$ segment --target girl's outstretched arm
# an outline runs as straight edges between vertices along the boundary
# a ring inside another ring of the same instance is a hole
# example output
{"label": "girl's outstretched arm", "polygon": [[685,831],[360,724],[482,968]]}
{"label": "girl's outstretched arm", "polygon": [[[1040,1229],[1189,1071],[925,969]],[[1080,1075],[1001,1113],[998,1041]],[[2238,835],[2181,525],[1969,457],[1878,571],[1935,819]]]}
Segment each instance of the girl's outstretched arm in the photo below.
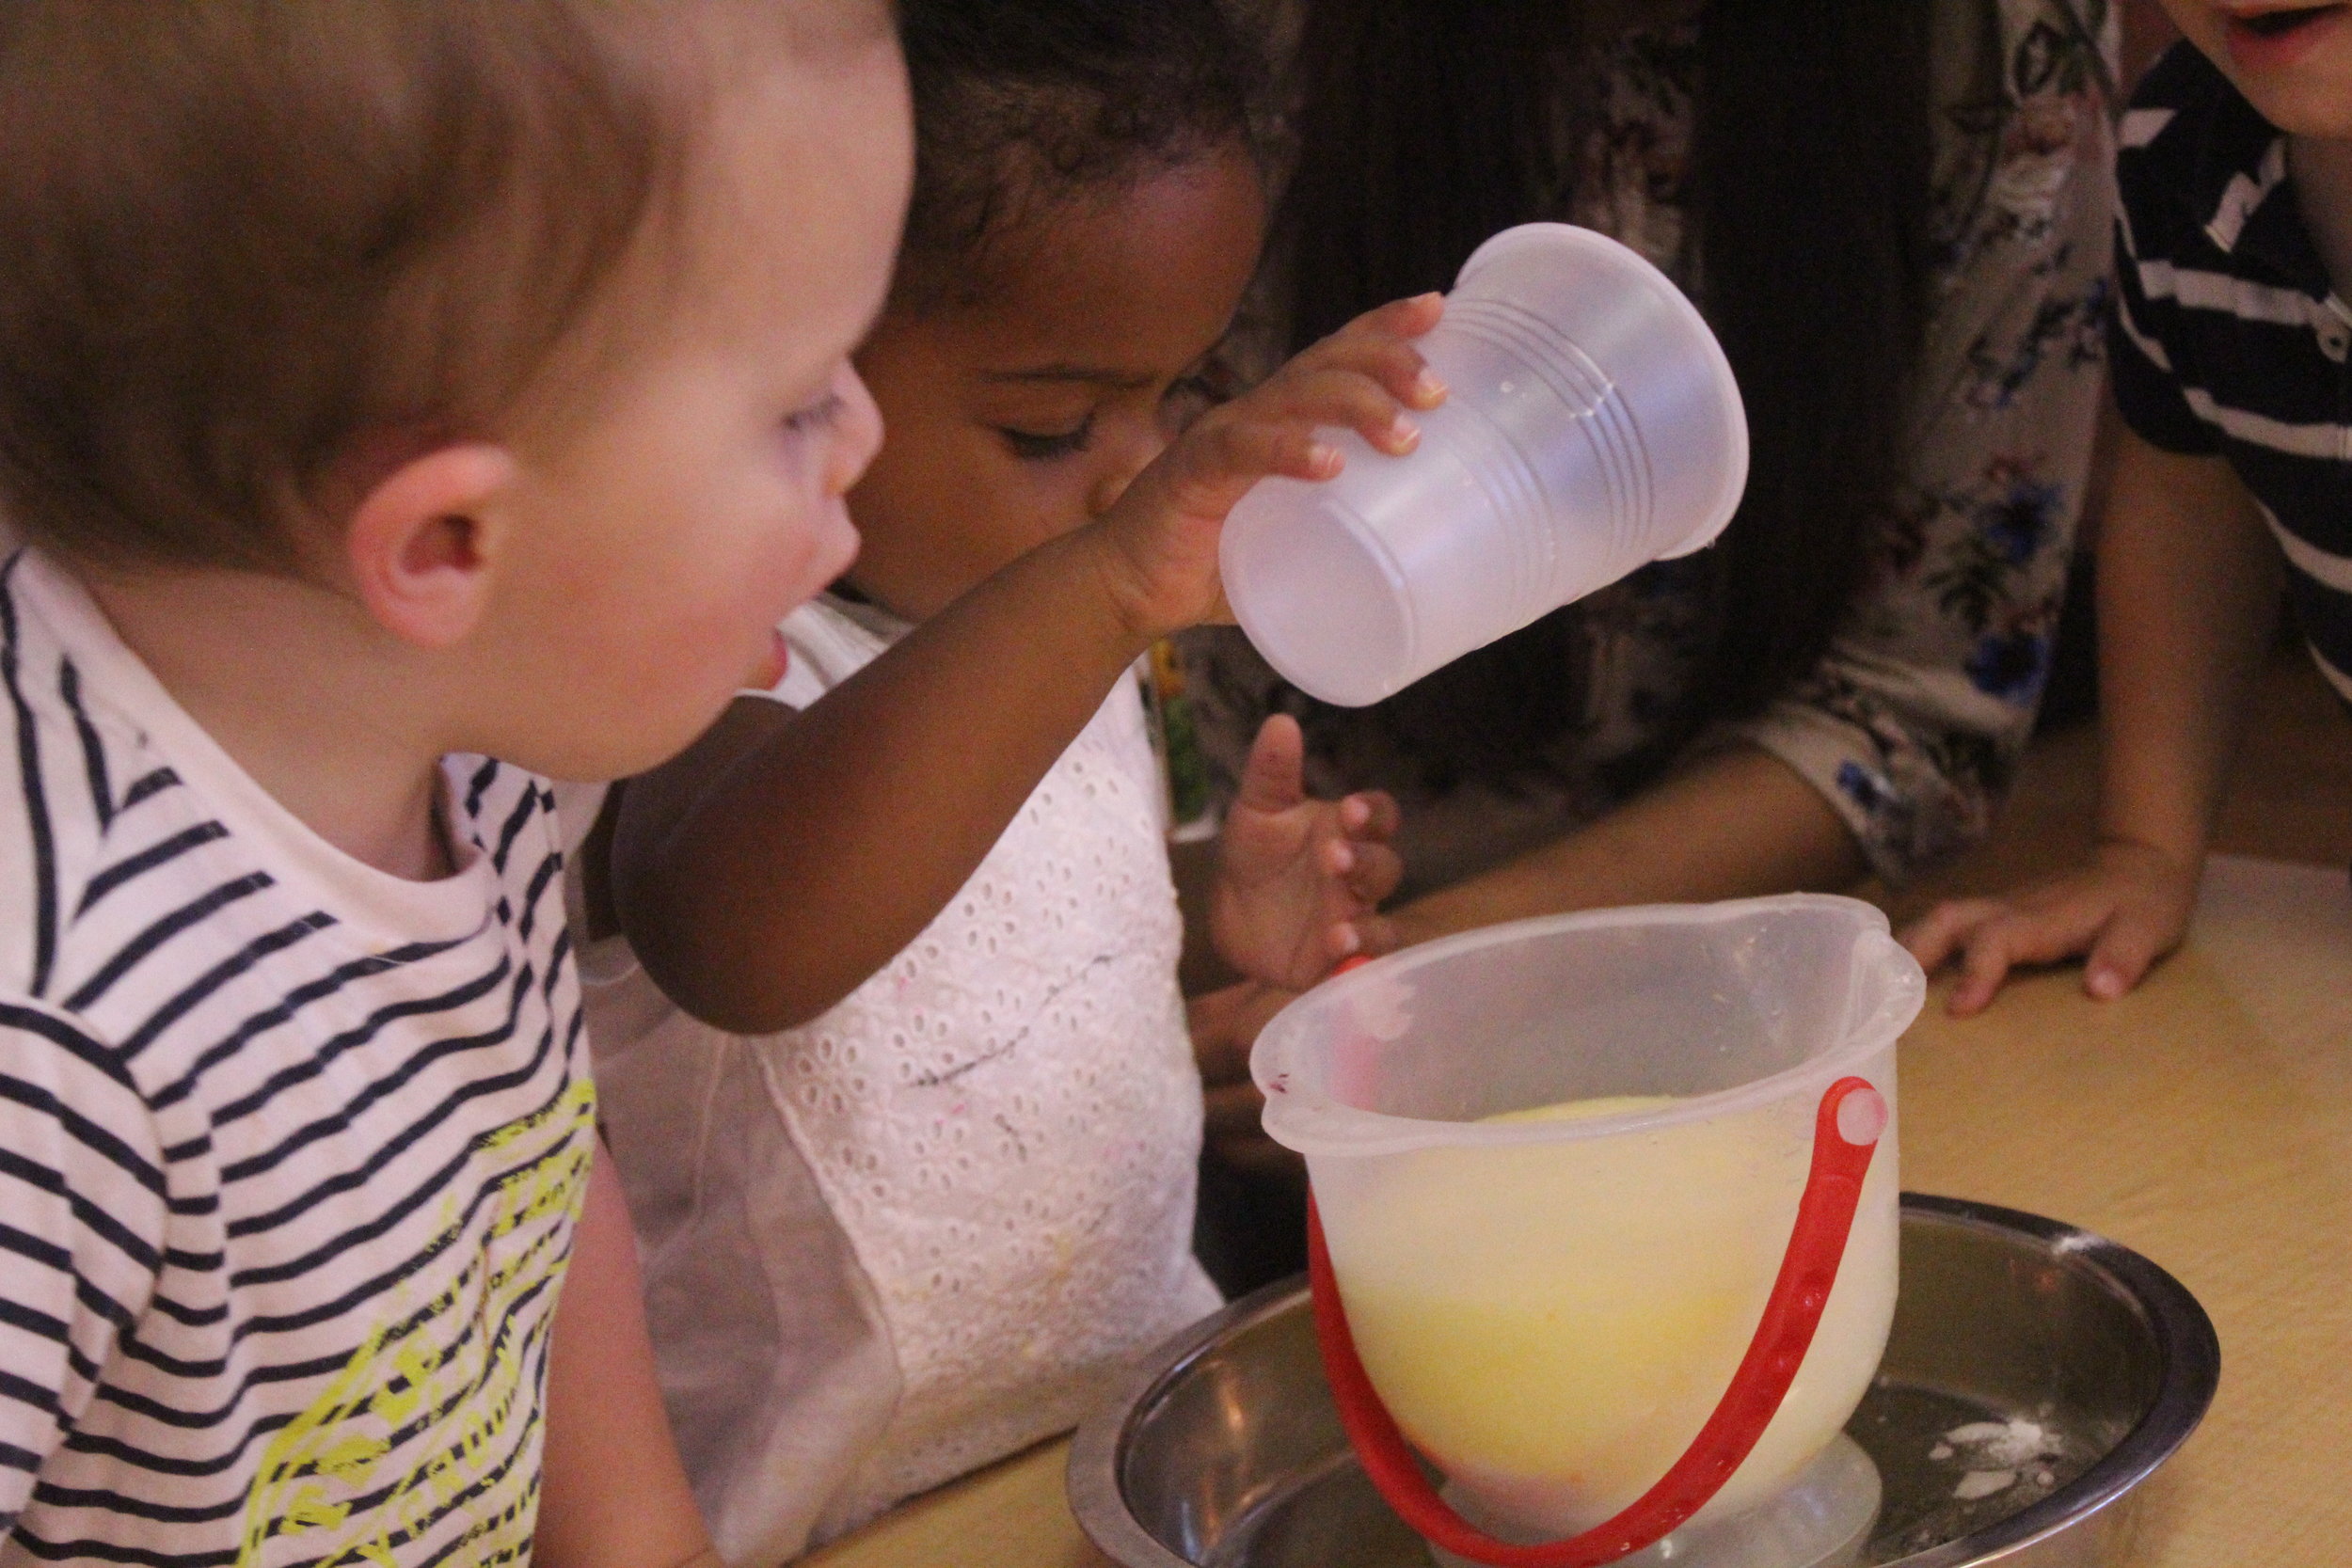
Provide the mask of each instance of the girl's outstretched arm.
{"label": "girl's outstretched arm", "polygon": [[803,714],[732,715],[683,758],[626,790],[612,849],[611,885],[616,916],[649,974],[680,1006],[711,1024],[747,1034],[784,1029],[824,1011],[911,942],[968,878],[1035,786],[1136,658],[1162,635],[1221,613],[1216,542],[1227,511],[1263,476],[1325,479],[1338,471],[1339,452],[1316,436],[1318,427],[1352,427],[1381,450],[1406,451],[1418,437],[1405,411],[1443,398],[1409,341],[1436,324],[1440,301],[1425,296],[1382,308],[1308,351],[1255,390],[1202,416],[1097,522],[1032,551],[927,622]]}

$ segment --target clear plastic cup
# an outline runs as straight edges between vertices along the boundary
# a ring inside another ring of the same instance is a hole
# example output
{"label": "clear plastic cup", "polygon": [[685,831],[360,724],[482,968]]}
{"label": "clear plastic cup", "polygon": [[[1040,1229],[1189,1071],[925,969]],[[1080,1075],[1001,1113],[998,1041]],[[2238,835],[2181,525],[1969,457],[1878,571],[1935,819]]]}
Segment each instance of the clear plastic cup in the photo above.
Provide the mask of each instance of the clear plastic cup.
{"label": "clear plastic cup", "polygon": [[1895,1045],[1924,996],[1924,977],[1873,907],[1840,897],[1795,895],[1708,906],[1633,909],[1530,920],[1468,933],[1381,959],[1315,989],[1268,1023],[1251,1056],[1271,1136],[1305,1155],[1339,1291],[1364,1371],[1406,1436],[1446,1476],[1454,1506],[1492,1533],[1539,1541],[1579,1533],[1613,1516],[1666,1474],[1721,1401],[1753,1337],[1791,1235],[1824,1091],[1849,1074],[1868,1080],[1888,1109],[1827,1306],[1795,1380],[1751,1453],[1687,1528],[1761,1515],[1836,1440],[1876,1370],[1895,1307],[1899,1222]]}
{"label": "clear plastic cup", "polygon": [[1422,353],[1452,390],[1444,405],[1417,417],[1423,434],[1413,453],[1390,457],[1347,431],[1328,433],[1346,456],[1344,471],[1328,483],[1266,479],[1233,509],[1219,552],[1226,594],[1246,634],[1279,673],[1313,697],[1349,706],[1376,702],[1447,663],[1652,562],[1710,544],[1733,515],[1745,483],[1748,453],[1745,417],[1727,359],[1695,309],[1655,266],[1607,236],[1560,224],[1530,224],[1493,236],[1465,262],[1439,325],[1421,341]]}

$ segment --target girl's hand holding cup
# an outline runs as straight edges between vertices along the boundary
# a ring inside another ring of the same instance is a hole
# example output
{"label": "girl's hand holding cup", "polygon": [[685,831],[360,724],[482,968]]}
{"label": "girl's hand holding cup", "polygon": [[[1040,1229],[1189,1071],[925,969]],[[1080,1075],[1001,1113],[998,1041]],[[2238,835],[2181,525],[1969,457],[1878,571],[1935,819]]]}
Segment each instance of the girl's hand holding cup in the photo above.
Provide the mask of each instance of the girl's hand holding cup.
{"label": "girl's hand holding cup", "polygon": [[1258,482],[1272,475],[1318,482],[1339,474],[1343,456],[1318,430],[1352,429],[1376,450],[1397,455],[1412,451],[1420,436],[1410,413],[1438,406],[1446,388],[1431,375],[1411,341],[1435,326],[1442,310],[1442,296],[1432,293],[1382,306],[1299,354],[1256,388],[1204,413],[1136,479],[1089,532],[1100,542],[1109,592],[1138,644],[1205,621],[1230,621],[1217,574],[1219,531],[1231,508]]}

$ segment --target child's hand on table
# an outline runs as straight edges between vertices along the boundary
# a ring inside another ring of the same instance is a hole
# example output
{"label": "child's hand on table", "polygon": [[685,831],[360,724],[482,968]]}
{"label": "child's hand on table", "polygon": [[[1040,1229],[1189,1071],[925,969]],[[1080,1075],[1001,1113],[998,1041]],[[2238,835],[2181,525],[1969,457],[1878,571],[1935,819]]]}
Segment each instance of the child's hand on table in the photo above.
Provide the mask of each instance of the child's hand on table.
{"label": "child's hand on table", "polygon": [[1963,974],[1947,1006],[1953,1016],[1972,1016],[1990,1004],[2013,965],[2046,964],[2087,954],[2084,990],[2094,998],[2110,1001],[2135,987],[2154,961],[2180,944],[2198,891],[2199,870],[2150,847],[2121,840],[2102,842],[2090,867],[1998,898],[1963,899],[1941,904],[1903,933],[1903,942],[1930,974],[1957,957]]}
{"label": "child's hand on table", "polygon": [[1229,619],[1216,572],[1220,528],[1232,506],[1261,479],[1278,475],[1310,481],[1329,480],[1342,468],[1342,453],[1317,434],[1324,428],[1352,428],[1376,449],[1398,456],[1414,449],[1420,436],[1407,412],[1438,406],[1446,394],[1409,341],[1433,328],[1443,309],[1440,295],[1429,294],[1383,305],[1298,354],[1260,386],[1200,415],[1129,487],[1098,522],[1079,534],[1103,551],[1110,594],[1140,644],[1204,621]]}
{"label": "child's hand on table", "polygon": [[1210,933],[1219,954],[1233,968],[1254,980],[1295,990],[1315,984],[1336,961],[1353,955],[1386,952],[1395,945],[1395,932],[1375,911],[1399,881],[1402,863],[1390,843],[1399,820],[1395,801],[1384,792],[1365,792],[1333,802],[1308,798],[1303,785],[1303,737],[1295,720],[1279,714],[1267,720],[1256,737],[1220,837],[1217,873],[1210,896]]}

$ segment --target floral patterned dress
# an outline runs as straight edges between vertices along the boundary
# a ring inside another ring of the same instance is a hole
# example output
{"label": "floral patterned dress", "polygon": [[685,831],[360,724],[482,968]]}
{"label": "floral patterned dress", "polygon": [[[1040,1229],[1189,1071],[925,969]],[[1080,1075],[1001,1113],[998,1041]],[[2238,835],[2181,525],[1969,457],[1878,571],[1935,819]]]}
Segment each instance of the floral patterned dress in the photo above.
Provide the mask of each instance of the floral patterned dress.
{"label": "floral patterned dress", "polygon": [[[2109,115],[2116,26],[2106,0],[1941,0],[1936,8],[1932,314],[1906,411],[1904,475],[1866,584],[1820,665],[1756,717],[1702,733],[1689,750],[1751,743],[1781,759],[1822,793],[1885,878],[1899,880],[1982,834],[2028,736],[2047,672],[2096,423],[2113,198]],[[1375,736],[1310,756],[1310,783],[1327,792],[1386,786],[1404,800],[1407,895],[1469,877],[1589,821],[1657,774],[1688,725],[1707,629],[1703,558],[1655,564],[1585,601],[1586,703],[1581,718],[1507,784],[1439,780]],[[1699,56],[1694,23],[1633,33],[1611,49],[1575,195],[1549,214],[1618,237],[1704,299],[1685,219]],[[1214,781],[1229,791],[1259,718],[1295,698],[1233,631],[1195,634],[1185,648],[1189,695]],[[1237,327],[1234,356],[1245,371],[1268,369],[1283,335],[1268,310],[1249,309]]]}

